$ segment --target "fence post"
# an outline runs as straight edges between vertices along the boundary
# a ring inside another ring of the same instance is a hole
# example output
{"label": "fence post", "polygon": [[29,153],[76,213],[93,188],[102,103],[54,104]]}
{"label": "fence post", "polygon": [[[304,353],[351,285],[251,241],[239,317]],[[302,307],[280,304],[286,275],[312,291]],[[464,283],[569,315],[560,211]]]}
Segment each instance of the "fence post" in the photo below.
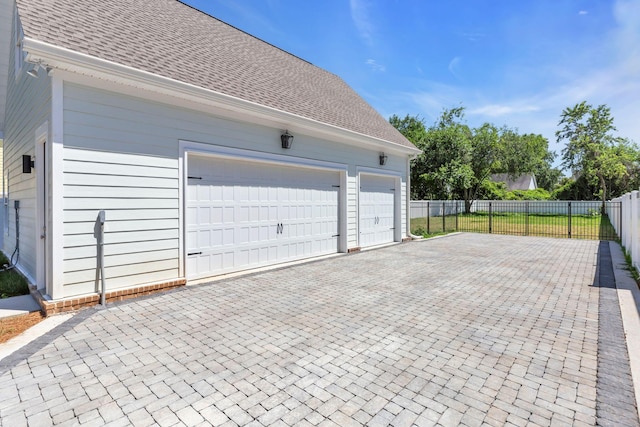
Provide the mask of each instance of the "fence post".
{"label": "fence post", "polygon": [[492,203],[493,202],[489,201],[489,234],[493,233],[492,232]]}
{"label": "fence post", "polygon": [[427,221],[426,226],[427,224],[427,234],[430,234],[430,201],[427,201],[427,218],[426,216]]}
{"label": "fence post", "polygon": [[445,232],[446,230],[446,223],[445,225],[446,217],[446,203],[444,200],[442,203],[442,232]]}
{"label": "fence post", "polygon": [[572,236],[571,223],[572,218],[571,207],[571,202],[568,202],[568,237],[570,240]]}
{"label": "fence post", "polygon": [[618,235],[620,239],[620,242],[622,242],[623,219],[622,207],[623,203],[623,198],[620,198],[619,204],[618,204],[619,224],[619,230]]}
{"label": "fence post", "polygon": [[634,261],[638,259],[638,241],[637,237],[638,227],[638,205],[639,191],[635,190],[631,192],[630,209],[631,207],[631,218],[630,227],[631,231],[630,236],[631,244],[629,250],[631,257],[631,262],[634,267],[637,263]]}
{"label": "fence post", "polygon": [[459,231],[459,225],[458,221],[459,221],[458,215],[459,205],[458,201],[456,199],[455,204],[455,209],[456,227],[456,232]]}
{"label": "fence post", "polygon": [[525,236],[528,236],[529,234],[529,201],[526,201],[525,204]]}
{"label": "fence post", "polygon": [[629,229],[626,234],[625,238],[623,242],[623,245],[627,251],[630,251],[631,249],[632,236],[634,232],[632,225],[633,205],[633,197],[632,193],[628,193],[628,199],[626,211],[626,218]]}

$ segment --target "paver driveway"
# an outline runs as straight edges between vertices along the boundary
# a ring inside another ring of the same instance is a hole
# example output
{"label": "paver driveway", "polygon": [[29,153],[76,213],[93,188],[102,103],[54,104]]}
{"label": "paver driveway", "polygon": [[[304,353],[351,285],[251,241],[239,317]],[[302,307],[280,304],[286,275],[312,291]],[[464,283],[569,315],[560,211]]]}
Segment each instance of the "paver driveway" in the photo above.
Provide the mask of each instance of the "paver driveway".
{"label": "paver driveway", "polygon": [[[594,283],[599,242],[462,234],[439,239],[410,243],[189,288],[158,296],[84,312],[3,362],[0,372],[0,417],[4,426],[65,424],[160,425],[412,425],[596,425],[599,305],[599,289]],[[631,426],[638,420],[628,408],[614,406],[608,408]]]}

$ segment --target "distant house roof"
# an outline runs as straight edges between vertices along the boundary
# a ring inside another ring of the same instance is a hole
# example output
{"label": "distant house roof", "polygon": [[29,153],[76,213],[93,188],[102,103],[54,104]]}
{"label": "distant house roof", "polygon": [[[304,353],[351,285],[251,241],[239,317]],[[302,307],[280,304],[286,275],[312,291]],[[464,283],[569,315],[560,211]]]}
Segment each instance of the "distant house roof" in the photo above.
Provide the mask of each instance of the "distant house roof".
{"label": "distant house roof", "polygon": [[48,0],[17,0],[25,37],[186,83],[344,129],[410,148],[415,147],[339,77],[185,4],[175,0]]}
{"label": "distant house roof", "polygon": [[510,191],[519,190],[530,190],[537,189],[537,182],[535,176],[532,174],[524,174],[514,179],[510,178],[508,174],[505,173],[501,174],[491,174],[491,180],[495,182],[504,182]]}

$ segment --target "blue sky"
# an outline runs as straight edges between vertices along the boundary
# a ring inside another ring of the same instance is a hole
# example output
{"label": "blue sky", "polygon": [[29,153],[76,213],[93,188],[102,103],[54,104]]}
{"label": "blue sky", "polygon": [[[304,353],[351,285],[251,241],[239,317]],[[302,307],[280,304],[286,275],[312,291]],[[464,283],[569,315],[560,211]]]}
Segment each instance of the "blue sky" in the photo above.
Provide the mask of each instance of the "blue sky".
{"label": "blue sky", "polygon": [[552,149],[560,154],[563,146],[556,143],[555,133],[562,110],[584,100],[594,105],[607,104],[611,109],[619,135],[640,142],[640,0],[332,0],[312,1],[290,0],[186,0],[190,5],[340,76],[386,118],[392,115],[419,115],[430,126],[444,109],[464,105],[467,123],[474,127],[486,122],[517,128],[522,133],[538,133],[548,138]]}

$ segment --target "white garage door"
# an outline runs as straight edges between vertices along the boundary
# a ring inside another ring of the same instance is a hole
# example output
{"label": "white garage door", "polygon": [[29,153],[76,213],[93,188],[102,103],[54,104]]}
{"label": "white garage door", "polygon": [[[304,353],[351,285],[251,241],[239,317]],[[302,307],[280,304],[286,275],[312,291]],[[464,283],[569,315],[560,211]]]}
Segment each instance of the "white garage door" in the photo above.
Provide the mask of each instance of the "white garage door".
{"label": "white garage door", "polygon": [[187,235],[186,239],[187,257],[187,278],[194,279],[327,254],[336,253],[338,249],[338,198],[340,177],[338,172],[244,161],[189,155],[188,160],[188,180],[186,200]]}
{"label": "white garage door", "polygon": [[360,179],[359,210],[359,228],[360,246],[363,247],[376,245],[393,242],[395,233],[395,178],[376,175],[361,174]]}

